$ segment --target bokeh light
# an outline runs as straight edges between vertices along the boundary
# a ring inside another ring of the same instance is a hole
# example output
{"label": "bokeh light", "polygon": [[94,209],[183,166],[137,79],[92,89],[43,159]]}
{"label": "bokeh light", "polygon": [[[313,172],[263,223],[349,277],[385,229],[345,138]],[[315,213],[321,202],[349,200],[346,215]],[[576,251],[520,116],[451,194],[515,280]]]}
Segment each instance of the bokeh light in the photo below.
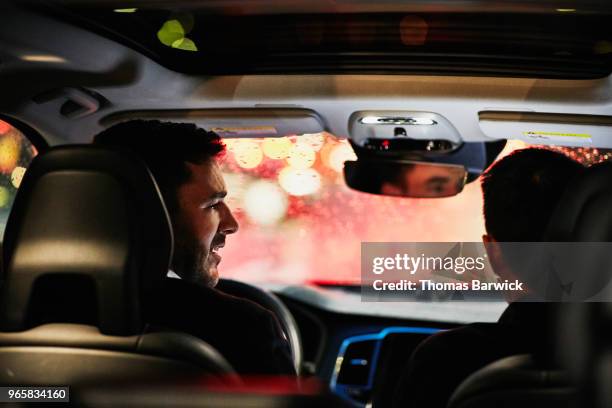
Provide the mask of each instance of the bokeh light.
{"label": "bokeh light", "polygon": [[400,37],[403,44],[409,46],[420,46],[426,43],[429,27],[426,21],[421,17],[417,15],[407,15],[400,22]]}
{"label": "bokeh light", "polygon": [[10,192],[9,191],[6,187],[0,186],[0,208],[5,208],[9,203],[11,196]]}
{"label": "bokeh light", "polygon": [[0,135],[2,135],[8,132],[11,128],[10,124],[1,120],[0,121]]}
{"label": "bokeh light", "polygon": [[357,158],[353,150],[349,144],[347,142],[343,143],[339,143],[333,147],[329,153],[328,160],[328,166],[337,172],[341,172],[344,166],[344,162],[356,160]]}
{"label": "bokeh light", "polygon": [[292,167],[296,169],[306,169],[312,167],[315,162],[316,158],[316,154],[314,150],[309,146],[305,144],[296,144],[291,147],[287,159],[287,163]]}
{"label": "bokeh light", "polygon": [[225,200],[230,206],[234,206],[241,205],[246,190],[246,186],[248,182],[249,177],[245,174],[229,172],[225,171],[227,172],[223,172],[223,176],[226,186],[227,192],[227,196]]}
{"label": "bokeh light", "polygon": [[258,166],[263,161],[263,153],[258,142],[253,140],[235,140],[232,144],[232,149],[236,162],[241,168],[248,169],[252,169]]}
{"label": "bokeh light", "polygon": [[316,193],[321,187],[322,182],[320,174],[315,170],[311,168],[299,169],[289,166],[280,171],[278,180],[282,188],[290,194],[294,196],[301,196],[310,195]]}
{"label": "bokeh light", "polygon": [[244,195],[244,210],[247,216],[254,222],[260,225],[273,226],[282,220],[286,213],[288,205],[288,201],[285,193],[273,182],[264,180],[260,180],[253,183],[248,187]]}
{"label": "bokeh light", "polygon": [[2,234],[17,190],[32,159],[37,153],[36,149],[22,133],[7,122],[0,120],[0,234]]}
{"label": "bokeh light", "polygon": [[233,151],[233,147],[235,142],[237,139],[229,138],[224,138],[222,141],[226,148],[229,152]]}
{"label": "bokeh light", "polygon": [[26,168],[19,166],[17,167],[15,167],[15,168],[11,174],[11,182],[15,188],[19,188],[26,171]]}
{"label": "bokeh light", "polygon": [[19,162],[21,145],[20,138],[17,132],[8,132],[0,135],[0,172],[7,174],[10,174]]}
{"label": "bokeh light", "polygon": [[287,158],[292,147],[292,142],[286,137],[282,137],[280,138],[267,138],[263,141],[262,146],[263,153],[269,158],[278,160]]}
{"label": "bokeh light", "polygon": [[572,148],[560,146],[536,146],[538,147],[558,151],[565,154],[569,157],[587,166],[611,160],[612,158],[612,149],[590,148]]}
{"label": "bokeh light", "polygon": [[308,146],[312,150],[316,152],[320,151],[323,146],[324,146],[325,142],[325,137],[323,133],[317,133],[315,134],[305,134],[297,137],[295,141],[296,145],[301,145]]}
{"label": "bokeh light", "polygon": [[[349,189],[342,178],[342,168],[345,161],[357,159],[347,140],[324,134],[323,144],[317,152],[316,138],[302,142],[302,136],[291,136],[278,143],[283,138],[241,139],[226,139],[230,153],[222,165],[228,189],[228,203],[235,212],[241,224],[239,232],[227,238],[222,274],[226,277],[250,282],[304,284],[310,282],[340,282],[360,284],[360,243],[366,241],[393,242],[468,242],[480,240],[485,231],[482,213],[482,194],[479,182],[469,183],[460,195],[442,199],[409,199],[366,194]],[[550,149],[558,150],[583,163],[590,164],[612,159],[612,150],[545,146]],[[289,164],[286,156],[279,160],[282,143],[286,146],[307,146],[314,154],[315,160],[311,167],[299,169]],[[249,169],[241,167],[235,156],[259,148],[263,158],[257,167]],[[531,147],[521,141],[509,141],[501,155],[505,155],[516,149]],[[265,152],[272,145],[272,154]]]}

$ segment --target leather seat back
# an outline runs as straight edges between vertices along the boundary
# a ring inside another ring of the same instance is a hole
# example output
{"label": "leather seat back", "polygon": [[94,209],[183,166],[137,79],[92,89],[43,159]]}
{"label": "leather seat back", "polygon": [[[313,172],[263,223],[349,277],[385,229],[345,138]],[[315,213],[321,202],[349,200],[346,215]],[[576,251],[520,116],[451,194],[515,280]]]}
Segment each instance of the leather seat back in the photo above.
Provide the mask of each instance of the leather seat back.
{"label": "leather seat back", "polygon": [[56,310],[64,318],[73,312],[75,320],[92,318],[104,334],[130,335],[141,328],[139,294],[167,274],[172,246],[172,236],[169,219],[153,178],[143,163],[133,156],[123,153],[86,146],[73,146],[53,149],[35,158],[23,179],[6,226],[3,244],[4,273],[0,303],[0,329],[7,331],[23,330],[38,323],[32,319],[43,319]]}
{"label": "leather seat back", "polygon": [[[551,231],[551,239],[572,242],[607,242],[595,255],[588,253],[576,260],[585,272],[596,272],[596,279],[589,279],[589,283],[599,292],[599,296],[588,302],[563,304],[558,315],[557,334],[558,354],[560,359],[570,370],[579,386],[583,405],[609,407],[612,403],[612,393],[608,384],[612,378],[612,337],[610,336],[612,323],[612,309],[609,303],[612,299],[612,252],[608,248],[612,239],[612,163],[608,162],[594,166],[588,170],[589,175],[573,194],[567,194],[563,203],[555,212],[557,223]],[[581,271],[580,276],[590,275]]]}
{"label": "leather seat back", "polygon": [[558,282],[556,295],[560,295],[562,287],[571,289],[570,295],[562,293],[563,297],[570,300],[559,305],[552,334],[556,347],[550,351],[557,361],[569,370],[581,396],[581,405],[600,404],[595,400],[604,399],[603,406],[611,406],[612,396],[607,385],[612,376],[612,339],[609,334],[612,321],[612,312],[609,306],[612,296],[612,204],[612,162],[605,162],[590,167],[568,188],[554,212],[546,235],[549,242],[566,242],[580,249],[571,253],[572,259],[567,264],[568,273],[559,273],[554,277]]}
{"label": "leather seat back", "polygon": [[132,378],[147,379],[193,373],[232,373],[232,369],[219,353],[201,340],[186,334],[151,329],[143,317],[142,300],[145,294],[156,289],[167,273],[173,244],[169,218],[155,182],[144,163],[130,153],[90,146],[71,146],[51,149],[35,158],[23,179],[7,224],[3,246],[3,280],[0,292],[0,381],[5,384],[73,384],[85,381]]}
{"label": "leather seat back", "polygon": [[[456,391],[449,406],[467,408],[490,406],[552,407],[580,405],[585,395],[592,395],[596,392],[590,384],[594,384],[593,377],[587,373],[605,372],[605,367],[599,365],[593,357],[593,350],[599,348],[605,356],[612,356],[612,347],[602,347],[608,328],[602,321],[612,322],[612,314],[607,303],[562,303],[555,305],[551,322],[545,322],[551,329],[542,335],[552,338],[546,343],[559,345],[534,356],[513,357],[496,362],[475,373],[463,382]],[[612,254],[603,243],[612,242],[612,163],[604,163],[589,167],[572,181],[553,212],[544,238],[546,242],[569,243],[584,250],[571,250],[572,265],[581,265],[580,269],[563,275],[563,265],[549,268],[550,290],[547,296],[549,300],[567,298],[562,288],[573,287],[571,301],[592,300],[595,293],[610,300],[612,294],[604,289],[609,283],[612,270]],[[571,376],[569,371],[554,370],[549,367],[571,367],[576,376]],[[582,389],[587,393],[579,393],[576,377],[581,378]],[[612,378],[612,364],[610,366],[608,378]],[[603,315],[609,316],[604,321]]]}
{"label": "leather seat back", "polygon": [[223,375],[223,380],[234,382],[238,381],[231,367],[217,351],[207,344],[196,338],[183,333],[171,332],[155,332],[129,336],[109,336],[101,334],[96,327],[86,325],[66,324],[46,324],[23,332],[7,333],[0,333],[0,358],[2,369],[0,373],[0,384],[38,385],[40,384],[81,386],[132,380],[175,381],[195,375],[210,374]]}
{"label": "leather seat back", "polygon": [[517,355],[498,360],[472,374],[457,388],[449,402],[449,408],[466,408],[515,407],[525,408],[560,407],[577,407],[577,397],[575,389],[569,380],[567,373],[561,370],[542,369],[537,366],[530,355]]}

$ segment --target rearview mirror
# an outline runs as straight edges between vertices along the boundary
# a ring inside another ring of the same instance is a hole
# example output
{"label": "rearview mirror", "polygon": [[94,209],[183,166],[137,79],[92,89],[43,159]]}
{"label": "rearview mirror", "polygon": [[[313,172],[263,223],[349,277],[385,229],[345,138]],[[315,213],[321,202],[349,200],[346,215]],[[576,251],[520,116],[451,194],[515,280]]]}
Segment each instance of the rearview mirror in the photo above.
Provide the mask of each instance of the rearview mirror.
{"label": "rearview mirror", "polygon": [[346,161],[344,167],[344,175],[347,185],[356,190],[368,193],[393,196],[419,198],[433,198],[454,196],[462,192],[468,177],[468,173],[465,167],[461,165],[423,162],[406,160],[363,160],[357,161]]}

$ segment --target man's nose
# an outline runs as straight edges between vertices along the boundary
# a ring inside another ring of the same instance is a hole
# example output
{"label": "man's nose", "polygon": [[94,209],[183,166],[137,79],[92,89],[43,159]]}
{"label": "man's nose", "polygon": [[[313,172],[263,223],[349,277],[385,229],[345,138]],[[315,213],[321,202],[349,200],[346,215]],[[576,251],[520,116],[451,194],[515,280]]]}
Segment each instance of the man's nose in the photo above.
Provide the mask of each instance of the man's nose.
{"label": "man's nose", "polygon": [[220,225],[220,231],[226,235],[235,233],[239,229],[239,225],[230,208],[226,204],[224,207],[225,211],[223,212],[223,216]]}

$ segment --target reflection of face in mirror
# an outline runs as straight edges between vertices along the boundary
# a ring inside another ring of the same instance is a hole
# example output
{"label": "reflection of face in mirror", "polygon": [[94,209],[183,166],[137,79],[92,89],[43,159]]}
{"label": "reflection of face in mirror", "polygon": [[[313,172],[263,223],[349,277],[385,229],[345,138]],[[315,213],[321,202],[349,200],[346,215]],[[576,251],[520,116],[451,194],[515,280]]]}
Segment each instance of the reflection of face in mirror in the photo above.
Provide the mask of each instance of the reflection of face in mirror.
{"label": "reflection of face in mirror", "polygon": [[380,187],[380,193],[384,195],[396,196],[428,198],[437,197],[446,197],[455,195],[462,191],[465,181],[466,174],[465,169],[460,166],[418,163],[400,165],[396,170],[396,177],[383,182]]}

